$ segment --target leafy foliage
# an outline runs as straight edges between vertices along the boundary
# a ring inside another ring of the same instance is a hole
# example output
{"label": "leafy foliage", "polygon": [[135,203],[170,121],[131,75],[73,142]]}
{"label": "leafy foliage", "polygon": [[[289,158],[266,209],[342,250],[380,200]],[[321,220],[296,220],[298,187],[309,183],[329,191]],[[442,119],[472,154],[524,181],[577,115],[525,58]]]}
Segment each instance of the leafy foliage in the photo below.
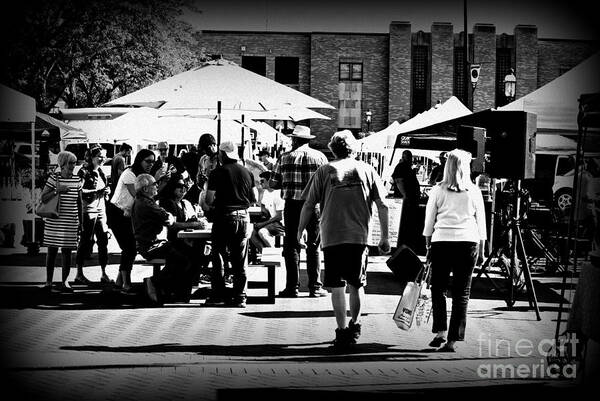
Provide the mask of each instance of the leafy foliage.
{"label": "leafy foliage", "polygon": [[2,23],[1,46],[4,62],[0,64],[0,81],[35,98],[40,111],[46,112],[62,98],[69,107],[97,107],[113,99],[195,66],[204,57],[200,53],[191,26],[180,19],[183,11],[200,12],[193,5],[191,0],[148,0],[144,1],[128,0],[22,0],[10,13],[5,9]]}

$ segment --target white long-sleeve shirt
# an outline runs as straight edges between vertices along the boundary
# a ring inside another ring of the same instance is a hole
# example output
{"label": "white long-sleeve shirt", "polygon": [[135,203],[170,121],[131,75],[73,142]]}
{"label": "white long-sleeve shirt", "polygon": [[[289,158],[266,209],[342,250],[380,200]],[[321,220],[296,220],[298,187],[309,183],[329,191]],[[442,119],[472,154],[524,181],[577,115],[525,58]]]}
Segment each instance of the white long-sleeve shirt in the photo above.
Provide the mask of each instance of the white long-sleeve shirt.
{"label": "white long-sleeve shirt", "polygon": [[479,243],[479,241],[487,239],[485,212],[483,198],[478,186],[472,185],[466,191],[458,192],[449,190],[437,185],[430,192],[426,208],[423,235],[432,237],[431,242],[448,241],[462,241]]}

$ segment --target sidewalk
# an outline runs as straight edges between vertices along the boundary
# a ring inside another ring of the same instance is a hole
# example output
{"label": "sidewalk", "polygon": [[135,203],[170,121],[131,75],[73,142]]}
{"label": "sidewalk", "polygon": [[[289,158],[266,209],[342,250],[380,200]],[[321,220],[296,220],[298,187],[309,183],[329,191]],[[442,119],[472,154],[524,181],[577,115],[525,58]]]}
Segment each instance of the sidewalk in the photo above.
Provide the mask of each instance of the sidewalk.
{"label": "sidewalk", "polygon": [[[548,377],[546,359],[538,353],[538,345],[554,338],[560,290],[560,278],[534,276],[542,321],[537,321],[534,312],[522,298],[510,311],[487,279],[474,281],[469,311],[466,340],[455,353],[439,353],[427,346],[432,337],[430,321],[403,332],[394,325],[392,315],[399,298],[400,285],[385,264],[386,257],[370,258],[366,304],[363,310],[363,334],[354,350],[344,354],[335,354],[329,347],[334,335],[335,324],[330,298],[309,298],[306,286],[306,271],[302,270],[301,279],[304,286],[298,299],[278,299],[274,305],[249,304],[246,309],[202,307],[207,291],[206,285],[197,288],[191,303],[166,305],[160,308],[148,307],[141,297],[102,293],[100,288],[75,287],[75,293],[44,296],[37,289],[45,280],[42,255],[37,258],[12,255],[15,265],[0,267],[0,304],[2,363],[8,381],[17,385],[19,398],[52,399],[184,399],[205,400],[246,398],[255,391],[280,398],[293,392],[313,391],[309,395],[320,396],[342,392],[350,399],[376,394],[378,398],[421,395],[456,389],[472,394],[493,390],[509,394],[527,385],[539,394],[557,395],[572,390],[574,381]],[[152,267],[135,264],[132,281],[139,283],[151,273]],[[276,272],[277,292],[284,287],[285,271],[283,264]],[[100,274],[99,266],[85,267],[87,278],[98,281]],[[110,276],[115,278],[118,266],[114,254],[107,269]],[[263,289],[248,291],[260,295]]]}

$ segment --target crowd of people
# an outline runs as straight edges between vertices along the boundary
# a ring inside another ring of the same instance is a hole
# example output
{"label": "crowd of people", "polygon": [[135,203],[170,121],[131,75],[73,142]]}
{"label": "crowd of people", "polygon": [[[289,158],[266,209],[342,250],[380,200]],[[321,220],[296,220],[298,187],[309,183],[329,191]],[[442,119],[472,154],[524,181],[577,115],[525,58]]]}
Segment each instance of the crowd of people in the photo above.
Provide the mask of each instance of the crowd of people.
{"label": "crowd of people", "polygon": [[[69,279],[72,251],[76,252],[76,284],[89,285],[90,281],[84,274],[84,265],[96,243],[101,271],[101,282],[112,285],[126,295],[137,294],[130,278],[137,254],[148,260],[163,258],[166,264],[158,273],[144,280],[144,294],[156,306],[168,302],[189,302],[193,286],[205,275],[211,284],[206,306],[246,307],[247,263],[260,263],[263,248],[275,246],[279,238],[283,239],[282,254],[285,262],[286,282],[278,297],[298,298],[300,287],[300,254],[305,251],[309,298],[330,296],[336,322],[334,347],[343,348],[356,343],[361,334],[361,309],[364,302],[369,250],[368,240],[373,208],[377,208],[380,230],[378,248],[381,255],[389,253],[392,245],[413,247],[421,234],[425,237],[428,261],[432,270],[433,324],[434,338],[429,345],[453,352],[457,342],[464,339],[471,277],[475,264],[481,261],[486,238],[485,215],[481,193],[470,177],[470,154],[457,149],[444,155],[441,168],[432,173],[433,185],[426,208],[423,233],[415,231],[415,222],[420,193],[410,151],[405,151],[393,174],[395,196],[404,200],[397,244],[390,244],[387,198],[389,194],[375,169],[356,158],[357,142],[349,130],[334,133],[328,145],[334,160],[309,145],[313,136],[308,127],[297,125],[291,133],[292,148],[275,159],[267,149],[257,153],[264,168],[256,177],[245,165],[235,144],[227,140],[218,145],[211,133],[201,135],[197,146],[177,156],[169,154],[168,142],[158,143],[159,156],[149,149],[139,149],[129,167],[132,147],[124,143],[113,160],[110,183],[100,168],[105,158],[105,150],[98,146],[88,148],[84,166],[75,175],[76,156],[65,150],[57,155],[58,168],[48,179],[41,195],[43,203],[55,195],[60,201],[58,218],[45,218],[44,246],[48,247],[45,291],[73,292]],[[113,281],[107,274],[109,228],[121,251],[118,274]],[[182,230],[210,228],[210,239],[182,239],[176,234]],[[53,275],[59,247],[62,253],[62,277],[58,288],[53,287]],[[446,292],[452,272],[452,311],[448,330],[446,321]],[[250,217],[250,206],[260,206],[261,213]],[[324,275],[321,270],[321,254],[325,265]]]}

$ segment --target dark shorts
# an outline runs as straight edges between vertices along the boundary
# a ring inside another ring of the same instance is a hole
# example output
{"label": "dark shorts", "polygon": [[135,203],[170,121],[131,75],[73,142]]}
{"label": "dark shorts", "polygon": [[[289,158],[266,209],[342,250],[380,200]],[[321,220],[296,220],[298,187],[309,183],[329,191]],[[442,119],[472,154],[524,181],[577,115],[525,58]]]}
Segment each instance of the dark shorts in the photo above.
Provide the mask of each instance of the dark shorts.
{"label": "dark shorts", "polygon": [[324,275],[324,287],[332,288],[339,287],[344,287],[347,283],[357,288],[365,286],[367,282],[366,274],[368,258],[368,249],[367,245],[359,244],[342,244],[324,248],[323,251],[325,268]]}

